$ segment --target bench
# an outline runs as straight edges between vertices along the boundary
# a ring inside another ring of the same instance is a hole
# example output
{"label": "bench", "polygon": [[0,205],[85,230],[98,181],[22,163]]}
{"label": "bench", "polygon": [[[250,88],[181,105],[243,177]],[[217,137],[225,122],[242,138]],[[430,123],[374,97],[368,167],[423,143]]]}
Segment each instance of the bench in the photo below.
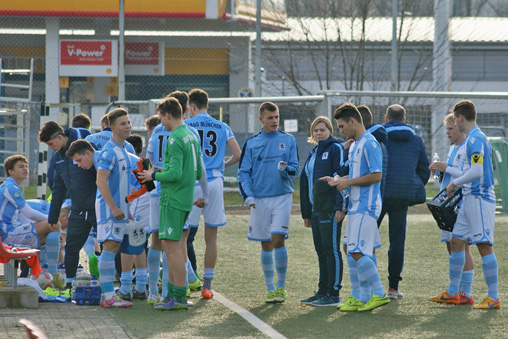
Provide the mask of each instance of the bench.
{"label": "bench", "polygon": [[2,241],[0,237],[0,259],[9,260],[4,263],[4,274],[7,281],[13,289],[17,289],[17,271],[19,267],[19,260],[27,259],[38,255],[41,250],[35,249],[28,249],[13,247],[10,249],[6,248]]}

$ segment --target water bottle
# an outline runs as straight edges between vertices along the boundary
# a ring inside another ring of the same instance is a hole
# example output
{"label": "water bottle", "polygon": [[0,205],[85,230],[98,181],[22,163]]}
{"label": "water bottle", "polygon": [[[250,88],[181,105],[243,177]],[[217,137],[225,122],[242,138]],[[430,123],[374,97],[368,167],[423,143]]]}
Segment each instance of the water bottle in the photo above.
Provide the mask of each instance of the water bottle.
{"label": "water bottle", "polygon": [[[437,171],[434,171],[433,175],[434,179],[439,180],[440,176],[440,172],[436,170]],[[439,162],[440,160],[440,158],[438,154],[436,152],[433,157],[433,163],[435,162]]]}
{"label": "water bottle", "polygon": [[[340,190],[340,192],[343,198],[345,199],[349,198],[349,193],[348,189],[344,189]],[[340,176],[336,173],[334,173],[334,181],[336,181],[340,180]]]}

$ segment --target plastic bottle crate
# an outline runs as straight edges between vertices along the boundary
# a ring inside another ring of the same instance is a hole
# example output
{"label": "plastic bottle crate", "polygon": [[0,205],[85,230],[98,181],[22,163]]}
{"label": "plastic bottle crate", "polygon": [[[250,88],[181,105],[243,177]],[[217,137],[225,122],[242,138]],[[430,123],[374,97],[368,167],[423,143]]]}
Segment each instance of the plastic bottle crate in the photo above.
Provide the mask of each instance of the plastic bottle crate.
{"label": "plastic bottle crate", "polygon": [[72,295],[72,300],[78,305],[99,305],[101,298],[101,286],[79,286],[75,288],[75,289]]}

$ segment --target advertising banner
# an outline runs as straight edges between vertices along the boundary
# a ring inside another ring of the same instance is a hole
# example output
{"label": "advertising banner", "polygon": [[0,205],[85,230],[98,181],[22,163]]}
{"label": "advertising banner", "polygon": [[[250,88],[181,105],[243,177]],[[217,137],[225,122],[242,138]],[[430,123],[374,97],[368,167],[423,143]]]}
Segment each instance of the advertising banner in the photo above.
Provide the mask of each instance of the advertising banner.
{"label": "advertising banner", "polygon": [[117,40],[59,40],[59,76],[118,76],[118,45]]}

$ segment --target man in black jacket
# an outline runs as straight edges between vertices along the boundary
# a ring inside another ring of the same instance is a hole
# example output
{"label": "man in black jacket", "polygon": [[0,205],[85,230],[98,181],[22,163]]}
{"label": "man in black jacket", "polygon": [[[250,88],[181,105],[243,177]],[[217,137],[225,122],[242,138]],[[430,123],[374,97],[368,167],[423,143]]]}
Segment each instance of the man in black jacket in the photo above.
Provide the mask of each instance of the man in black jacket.
{"label": "man in black jacket", "polygon": [[389,288],[388,293],[390,299],[400,299],[404,296],[398,289],[404,262],[404,252],[406,229],[406,223],[408,207],[417,204],[424,203],[426,199],[425,185],[430,177],[429,163],[424,145],[420,137],[416,135],[412,127],[405,123],[406,117],[405,108],[399,105],[392,105],[387,108],[384,126],[389,136],[385,142],[388,153],[388,164],[382,209],[378,222],[378,227],[387,213],[389,217],[389,236],[390,244],[388,255]]}
{"label": "man in black jacket", "polygon": [[50,149],[54,150],[55,164],[54,182],[52,189],[52,201],[48,218],[48,222],[52,225],[57,223],[62,203],[69,191],[72,204],[68,222],[67,240],[65,250],[66,285],[70,288],[72,282],[75,277],[79,260],[79,252],[86,241],[92,227],[96,225],[95,209],[96,185],[96,171],[80,169],[71,159],[67,158],[65,154],[72,142],[80,138],[79,132],[73,128],[65,130],[55,121],[47,121],[39,132],[39,141],[47,144]]}

